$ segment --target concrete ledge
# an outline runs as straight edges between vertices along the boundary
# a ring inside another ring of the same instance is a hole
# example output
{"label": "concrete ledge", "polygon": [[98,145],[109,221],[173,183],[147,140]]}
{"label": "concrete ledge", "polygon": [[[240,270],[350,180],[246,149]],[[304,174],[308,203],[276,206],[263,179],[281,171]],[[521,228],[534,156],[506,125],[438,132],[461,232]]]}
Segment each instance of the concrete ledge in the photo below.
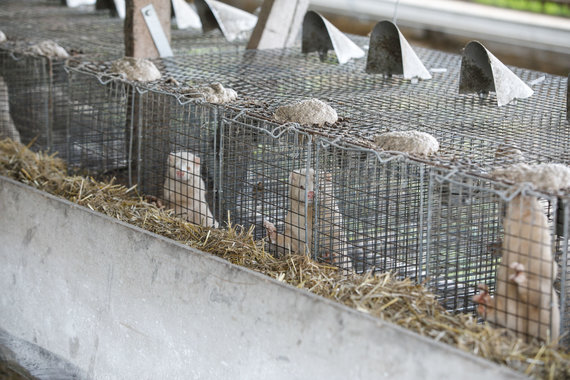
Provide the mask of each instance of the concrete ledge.
{"label": "concrete ledge", "polygon": [[478,379],[484,378],[505,379],[523,378],[520,374],[393,325],[273,280],[215,257],[187,247],[4,178],[0,178],[0,327],[16,337],[34,343],[67,360],[96,379],[353,379],[367,378]]}

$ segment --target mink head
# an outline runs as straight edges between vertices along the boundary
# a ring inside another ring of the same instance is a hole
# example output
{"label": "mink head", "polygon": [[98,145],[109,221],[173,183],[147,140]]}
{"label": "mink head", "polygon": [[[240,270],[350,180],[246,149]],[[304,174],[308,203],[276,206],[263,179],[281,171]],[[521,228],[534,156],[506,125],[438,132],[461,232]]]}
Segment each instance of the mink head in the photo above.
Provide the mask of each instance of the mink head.
{"label": "mink head", "polygon": [[168,158],[169,175],[171,179],[175,179],[182,182],[186,182],[190,180],[193,176],[200,175],[200,158],[189,152],[181,151],[183,152],[171,152]]}

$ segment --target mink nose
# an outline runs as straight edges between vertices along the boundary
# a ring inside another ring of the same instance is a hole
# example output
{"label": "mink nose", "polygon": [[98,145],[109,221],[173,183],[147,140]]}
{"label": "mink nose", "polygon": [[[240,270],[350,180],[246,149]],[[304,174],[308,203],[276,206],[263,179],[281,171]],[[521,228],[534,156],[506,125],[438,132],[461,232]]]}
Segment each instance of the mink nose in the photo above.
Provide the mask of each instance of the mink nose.
{"label": "mink nose", "polygon": [[310,191],[307,193],[307,197],[309,200],[313,200],[314,196],[314,191]]}
{"label": "mink nose", "polygon": [[177,170],[176,172],[176,176],[180,178],[182,178],[184,176],[184,172],[183,171]]}

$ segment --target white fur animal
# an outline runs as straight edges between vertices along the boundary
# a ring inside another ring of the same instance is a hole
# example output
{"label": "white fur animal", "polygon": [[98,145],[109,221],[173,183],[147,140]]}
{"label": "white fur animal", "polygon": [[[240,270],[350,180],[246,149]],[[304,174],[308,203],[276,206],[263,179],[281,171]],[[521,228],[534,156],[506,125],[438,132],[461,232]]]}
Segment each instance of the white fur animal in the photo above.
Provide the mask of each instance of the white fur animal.
{"label": "white fur animal", "polygon": [[[315,211],[315,171],[309,168],[308,177],[306,168],[291,172],[289,180],[289,193],[290,205],[285,221],[285,234],[278,234],[274,224],[266,220],[264,226],[272,243],[277,246],[279,253],[298,253],[309,254],[313,246],[314,215]],[[319,251],[324,253],[320,256],[334,264],[339,264],[344,269],[352,269],[352,264],[347,255],[347,246],[342,224],[342,218],[332,194],[332,179],[330,173],[323,173],[320,177],[318,208],[319,230],[320,234]],[[307,202],[307,210],[305,210],[305,198]]]}
{"label": "white fur animal", "polygon": [[522,338],[528,341],[535,337],[545,341],[557,339],[559,335],[560,319],[559,301],[552,284],[556,277],[557,267],[552,257],[551,238],[546,217],[543,209],[536,198],[531,196],[517,196],[508,204],[504,221],[505,236],[502,246],[502,259],[497,272],[495,298],[489,296],[486,285],[478,286],[484,291],[472,298],[479,304],[477,310],[485,319],[496,325],[509,328]]}
{"label": "white fur animal", "polygon": [[168,167],[163,190],[164,200],[169,203],[169,206],[174,209],[175,213],[185,218],[190,222],[207,227],[213,227],[217,228],[219,224],[215,220],[206,201],[206,196],[205,185],[200,174],[200,158],[190,152],[184,151],[179,152],[170,152],[167,162]]}
{"label": "white fur animal", "polygon": [[20,143],[20,134],[16,128],[10,113],[9,99],[8,88],[2,76],[0,76],[0,139],[6,137],[10,138],[14,141]]}

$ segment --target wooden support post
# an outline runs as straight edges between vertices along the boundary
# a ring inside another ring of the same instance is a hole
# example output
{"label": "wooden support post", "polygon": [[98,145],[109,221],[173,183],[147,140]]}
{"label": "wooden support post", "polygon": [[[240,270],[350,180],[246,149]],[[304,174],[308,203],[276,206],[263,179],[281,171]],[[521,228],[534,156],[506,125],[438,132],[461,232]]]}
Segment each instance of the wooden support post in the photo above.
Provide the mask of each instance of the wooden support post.
{"label": "wooden support post", "polygon": [[127,56],[138,58],[157,58],[159,55],[143,17],[141,11],[142,8],[150,4],[153,4],[163,29],[170,42],[170,22],[171,16],[170,12],[171,8],[170,0],[126,0],[126,16],[124,26],[125,54]]}
{"label": "wooden support post", "polygon": [[[170,11],[171,9],[170,0],[126,0],[126,15],[124,25],[125,56],[140,58],[158,58],[159,54],[141,12],[141,9],[152,3],[154,7],[164,31],[170,42]],[[139,154],[139,131],[144,117],[141,105],[141,95],[131,89],[128,99],[126,123],[126,147],[128,156],[129,174],[129,185],[136,183]]]}
{"label": "wooden support post", "polygon": [[283,48],[292,46],[299,32],[306,12],[309,4],[309,0],[264,0],[258,21],[247,46],[247,49],[260,49]]}

